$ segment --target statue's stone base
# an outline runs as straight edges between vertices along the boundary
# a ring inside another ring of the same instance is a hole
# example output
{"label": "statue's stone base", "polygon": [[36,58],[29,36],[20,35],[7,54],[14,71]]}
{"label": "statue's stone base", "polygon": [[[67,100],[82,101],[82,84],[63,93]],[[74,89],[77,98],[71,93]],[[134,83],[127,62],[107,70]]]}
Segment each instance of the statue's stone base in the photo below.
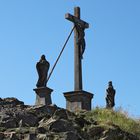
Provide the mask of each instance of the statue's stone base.
{"label": "statue's stone base", "polygon": [[76,91],[68,92],[64,93],[64,97],[66,98],[66,108],[70,111],[75,112],[73,111],[84,110],[91,110],[91,101],[93,97],[93,94],[82,90],[80,91]]}
{"label": "statue's stone base", "polygon": [[35,91],[36,95],[36,100],[35,105],[48,105],[52,104],[51,95],[51,93],[53,90],[47,87],[39,87],[41,88],[32,89]]}

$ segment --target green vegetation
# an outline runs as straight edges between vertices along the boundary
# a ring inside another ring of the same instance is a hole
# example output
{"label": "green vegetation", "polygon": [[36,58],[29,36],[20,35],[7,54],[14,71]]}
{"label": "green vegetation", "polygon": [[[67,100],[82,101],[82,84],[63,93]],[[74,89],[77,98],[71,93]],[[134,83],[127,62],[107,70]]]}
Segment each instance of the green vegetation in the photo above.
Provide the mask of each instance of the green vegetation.
{"label": "green vegetation", "polygon": [[[92,121],[90,120],[95,120],[100,124],[108,126],[111,125],[116,125],[118,126],[123,130],[138,136],[140,139],[140,120],[136,120],[129,117],[127,112],[122,111],[122,109],[117,110],[119,111],[114,111],[110,109],[97,108],[93,110],[88,112],[85,112],[84,115],[86,119]],[[80,115],[82,113],[81,111]]]}

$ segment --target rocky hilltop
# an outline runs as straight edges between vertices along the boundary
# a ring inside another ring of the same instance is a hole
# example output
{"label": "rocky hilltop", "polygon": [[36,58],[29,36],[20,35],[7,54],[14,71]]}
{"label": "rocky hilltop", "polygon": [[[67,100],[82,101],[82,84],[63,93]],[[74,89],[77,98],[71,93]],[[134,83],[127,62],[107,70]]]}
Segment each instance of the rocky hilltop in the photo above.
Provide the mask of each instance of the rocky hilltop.
{"label": "rocky hilltop", "polygon": [[15,98],[9,98],[1,99],[0,97],[0,140],[138,140],[140,139],[136,136],[120,129],[119,126],[112,124],[108,124],[108,126],[101,125],[101,123],[93,119],[86,119],[85,115],[82,114],[84,113],[77,113],[77,114],[70,112],[67,110],[60,108],[55,105],[45,106],[34,106],[24,105],[24,103]]}

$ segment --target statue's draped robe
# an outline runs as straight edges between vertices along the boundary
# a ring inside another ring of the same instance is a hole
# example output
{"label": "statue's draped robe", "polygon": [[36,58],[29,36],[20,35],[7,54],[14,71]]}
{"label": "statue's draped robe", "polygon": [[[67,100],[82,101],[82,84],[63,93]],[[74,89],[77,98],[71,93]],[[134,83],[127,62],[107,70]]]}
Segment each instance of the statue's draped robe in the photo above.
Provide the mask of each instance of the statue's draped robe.
{"label": "statue's draped robe", "polygon": [[47,78],[48,72],[50,65],[48,61],[44,60],[40,60],[36,65],[36,67],[38,74],[39,78],[37,83],[36,86],[39,87],[46,87]]}
{"label": "statue's draped robe", "polygon": [[107,93],[106,100],[106,106],[107,108],[111,108],[115,106],[115,101],[114,100],[115,94],[115,90],[111,87],[110,87],[105,91],[107,92],[106,95]]}

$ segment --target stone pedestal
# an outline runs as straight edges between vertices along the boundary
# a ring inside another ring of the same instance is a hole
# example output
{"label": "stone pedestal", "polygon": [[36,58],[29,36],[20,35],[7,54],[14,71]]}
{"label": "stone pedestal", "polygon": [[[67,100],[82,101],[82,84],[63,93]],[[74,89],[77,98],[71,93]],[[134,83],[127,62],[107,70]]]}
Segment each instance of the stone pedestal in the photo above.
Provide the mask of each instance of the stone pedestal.
{"label": "stone pedestal", "polygon": [[76,91],[68,92],[64,93],[64,97],[66,98],[66,108],[70,111],[74,112],[80,110],[91,110],[91,101],[93,97],[93,94],[82,90],[80,91]]}
{"label": "stone pedestal", "polygon": [[52,104],[51,95],[51,93],[53,90],[47,87],[39,87],[41,88],[32,89],[35,91],[36,95],[36,100],[35,105],[48,105]]}

